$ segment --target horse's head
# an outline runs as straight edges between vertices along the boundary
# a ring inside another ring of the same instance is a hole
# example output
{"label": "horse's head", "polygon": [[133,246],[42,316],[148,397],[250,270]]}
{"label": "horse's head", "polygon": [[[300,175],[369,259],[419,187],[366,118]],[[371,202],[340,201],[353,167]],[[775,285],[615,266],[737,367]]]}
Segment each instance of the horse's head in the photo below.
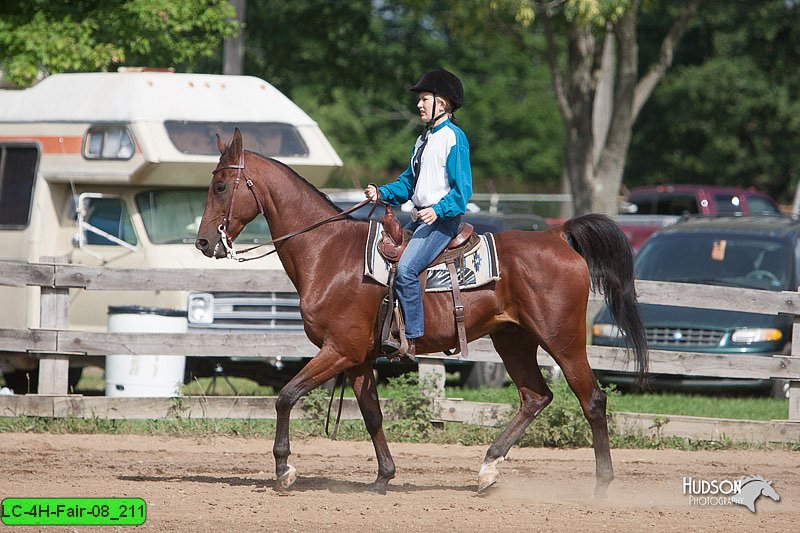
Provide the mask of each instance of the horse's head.
{"label": "horse's head", "polygon": [[209,257],[223,258],[227,256],[227,250],[246,225],[259,214],[259,207],[254,191],[247,191],[253,186],[245,167],[245,154],[240,130],[236,128],[231,141],[226,147],[217,135],[218,147],[221,153],[219,163],[214,171],[195,245],[205,255]]}

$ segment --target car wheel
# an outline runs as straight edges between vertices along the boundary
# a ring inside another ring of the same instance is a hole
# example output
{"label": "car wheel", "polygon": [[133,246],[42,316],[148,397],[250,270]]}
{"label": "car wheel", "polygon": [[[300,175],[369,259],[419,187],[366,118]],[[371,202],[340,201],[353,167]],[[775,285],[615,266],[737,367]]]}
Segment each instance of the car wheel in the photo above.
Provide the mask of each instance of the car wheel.
{"label": "car wheel", "polygon": [[497,363],[476,363],[468,370],[464,370],[468,372],[467,378],[463,380],[464,386],[472,388],[488,387],[493,388],[503,387],[507,379],[507,374],[503,364]]}

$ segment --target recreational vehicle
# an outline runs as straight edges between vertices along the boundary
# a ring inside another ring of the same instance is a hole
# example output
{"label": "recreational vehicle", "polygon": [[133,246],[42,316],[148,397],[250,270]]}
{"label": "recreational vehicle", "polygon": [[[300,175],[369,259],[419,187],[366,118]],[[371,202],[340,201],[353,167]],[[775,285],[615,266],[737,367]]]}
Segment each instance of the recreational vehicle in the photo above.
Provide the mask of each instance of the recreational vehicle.
{"label": "recreational vehicle", "polygon": [[[62,257],[69,263],[126,268],[236,268],[234,261],[210,262],[193,247],[212,172],[219,158],[215,134],[227,141],[236,126],[243,132],[246,148],[280,160],[319,187],[343,164],[317,124],[302,110],[270,84],[255,77],[140,71],[51,75],[27,90],[0,90],[0,259],[34,263],[46,256]],[[179,291],[75,291],[70,294],[70,328],[98,330],[106,329],[109,305],[133,305],[187,309],[187,293]],[[224,325],[217,321],[189,324],[198,327],[301,329],[296,294],[227,294],[211,295],[216,307],[245,299],[242,313],[229,312]],[[39,288],[0,287],[0,301],[15,304],[0,306],[0,328],[21,329],[39,326]],[[0,352],[0,368],[9,384],[25,383],[20,378],[36,368],[36,362],[23,354]],[[265,221],[251,223],[237,243],[265,241],[269,236]],[[249,264],[247,268],[282,269],[276,255]],[[28,390],[37,382],[30,378]]]}

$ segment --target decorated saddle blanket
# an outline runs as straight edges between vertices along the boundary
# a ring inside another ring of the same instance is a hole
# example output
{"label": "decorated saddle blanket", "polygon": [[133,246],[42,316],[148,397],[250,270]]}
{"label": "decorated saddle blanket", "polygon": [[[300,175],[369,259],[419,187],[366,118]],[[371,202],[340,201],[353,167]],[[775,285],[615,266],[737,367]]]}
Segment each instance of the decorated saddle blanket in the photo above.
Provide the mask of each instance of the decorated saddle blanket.
{"label": "decorated saddle blanket", "polygon": [[[479,236],[479,243],[470,250],[465,251],[463,265],[457,261],[456,265],[460,290],[467,290],[477,288],[501,278],[493,233],[487,233]],[[366,244],[365,263],[365,275],[384,285],[388,283],[390,264],[378,253],[378,246],[382,230],[382,224],[372,219]],[[446,264],[439,264],[427,270],[426,292],[438,292],[451,291],[451,284],[448,270]]]}

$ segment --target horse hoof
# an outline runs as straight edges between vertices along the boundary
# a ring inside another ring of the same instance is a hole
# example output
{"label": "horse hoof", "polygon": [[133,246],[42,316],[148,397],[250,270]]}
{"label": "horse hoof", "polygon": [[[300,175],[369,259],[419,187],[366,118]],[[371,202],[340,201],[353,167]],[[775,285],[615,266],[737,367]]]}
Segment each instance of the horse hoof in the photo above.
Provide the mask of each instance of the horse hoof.
{"label": "horse hoof", "polygon": [[297,479],[296,469],[291,465],[287,465],[288,467],[285,473],[278,477],[277,482],[276,489],[280,491],[284,491],[288,490],[291,486]]}
{"label": "horse hoof", "polygon": [[499,475],[497,468],[497,465],[505,459],[501,457],[488,463],[482,464],[478,477],[478,493],[480,494],[497,482]]}
{"label": "horse hoof", "polygon": [[497,473],[493,476],[486,476],[482,478],[479,478],[478,485],[478,494],[482,494],[489,488],[494,485],[497,481]]}
{"label": "horse hoof", "polygon": [[593,499],[599,501],[608,501],[607,489],[608,485],[603,486],[596,486],[593,495]]}
{"label": "horse hoof", "polygon": [[386,495],[387,493],[385,485],[377,485],[373,484],[368,488],[368,492],[378,495]]}

